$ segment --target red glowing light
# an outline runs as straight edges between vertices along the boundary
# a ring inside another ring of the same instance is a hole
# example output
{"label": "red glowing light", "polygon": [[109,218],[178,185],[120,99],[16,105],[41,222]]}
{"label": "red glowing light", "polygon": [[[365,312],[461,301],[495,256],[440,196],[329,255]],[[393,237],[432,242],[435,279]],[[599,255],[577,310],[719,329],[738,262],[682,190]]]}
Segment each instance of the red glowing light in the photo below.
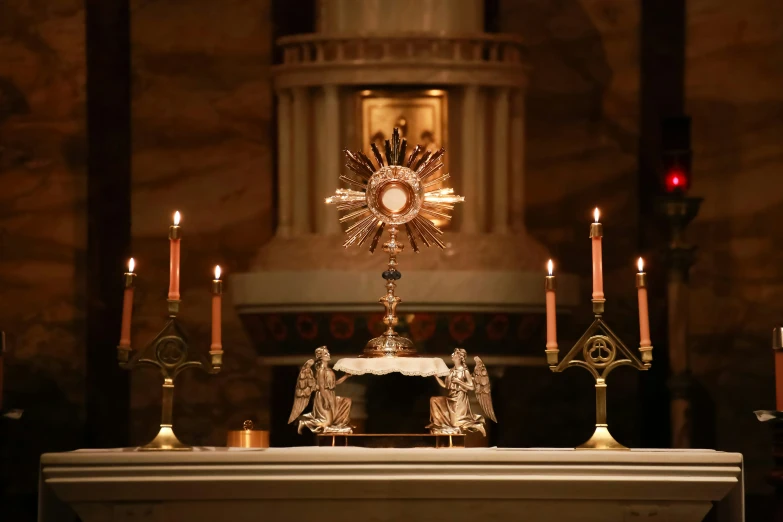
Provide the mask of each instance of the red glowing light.
{"label": "red glowing light", "polygon": [[680,168],[673,168],[665,175],[665,187],[668,192],[673,192],[677,190],[687,190],[687,178],[685,173]]}

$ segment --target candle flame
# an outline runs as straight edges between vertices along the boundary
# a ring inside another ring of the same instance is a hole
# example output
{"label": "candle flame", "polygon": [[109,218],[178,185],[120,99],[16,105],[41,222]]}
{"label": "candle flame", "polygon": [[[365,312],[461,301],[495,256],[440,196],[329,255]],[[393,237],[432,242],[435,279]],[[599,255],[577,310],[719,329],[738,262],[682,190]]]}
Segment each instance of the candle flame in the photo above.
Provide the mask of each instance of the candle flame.
{"label": "candle flame", "polygon": [[600,216],[600,212],[598,208],[596,207],[594,211],[594,215],[595,223],[599,223]]}
{"label": "candle flame", "polygon": [[547,264],[548,270],[549,275],[552,276],[553,274],[553,261],[550,259]]}
{"label": "candle flame", "polygon": [[216,265],[215,268],[214,273],[216,281],[217,280],[219,280],[221,275],[221,269],[219,265]]}
{"label": "candle flame", "polygon": [[640,257],[637,262],[638,271],[641,273],[644,272],[644,262],[642,258]]}
{"label": "candle flame", "polygon": [[133,273],[135,266],[135,262],[134,258],[130,258],[128,264],[129,273]]}
{"label": "candle flame", "polygon": [[178,211],[174,212],[173,223],[176,226],[178,226],[180,222],[181,218],[180,212]]}

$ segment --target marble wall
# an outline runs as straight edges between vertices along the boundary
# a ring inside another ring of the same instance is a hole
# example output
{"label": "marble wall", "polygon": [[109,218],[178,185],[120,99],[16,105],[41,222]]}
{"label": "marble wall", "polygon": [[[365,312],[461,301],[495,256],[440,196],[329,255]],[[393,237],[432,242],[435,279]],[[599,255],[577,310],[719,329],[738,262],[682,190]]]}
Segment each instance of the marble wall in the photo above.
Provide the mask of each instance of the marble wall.
{"label": "marble wall", "polygon": [[[157,1],[135,0],[131,2],[132,88],[132,249],[138,263],[138,272],[133,345],[139,349],[164,325],[168,284],[168,229],[174,209],[182,212],[182,319],[190,334],[192,347],[205,353],[209,350],[210,283],[213,266],[219,263],[229,277],[224,298],[224,369],[218,377],[190,370],[178,377],[175,405],[175,427],[183,440],[193,444],[225,444],[225,430],[232,425],[239,429],[246,418],[263,426],[266,422],[266,369],[261,367],[232,307],[230,274],[248,270],[251,258],[272,233],[272,164],[271,17],[269,0],[167,0]],[[145,443],[156,433],[160,412],[160,376],[152,370],[137,370],[132,377],[132,443]]]}
{"label": "marble wall", "polygon": [[[634,279],[637,229],[636,165],[637,161],[639,72],[638,48],[640,12],[638,3],[625,0],[501,0],[499,4],[499,31],[521,35],[528,46],[531,68],[530,83],[526,97],[525,202],[527,230],[551,251],[558,270],[581,275],[581,306],[575,311],[571,327],[559,329],[561,351],[568,350],[592,320],[590,305],[591,284],[589,227],[594,206],[600,207],[605,230],[604,255],[608,322],[630,347],[638,346]],[[588,373],[574,370],[555,376],[545,367],[509,370],[507,379],[527,382],[525,394],[530,399],[519,405],[515,416],[526,420],[511,428],[506,443],[525,442],[544,446],[555,437],[567,446],[582,443],[592,432],[594,402],[593,389]],[[614,436],[626,444],[638,444],[640,427],[637,417],[637,372],[621,368],[609,378],[610,422]],[[552,417],[559,419],[550,427],[555,433],[527,434],[532,415],[551,425]],[[570,440],[563,439],[562,433],[572,433]]]}
{"label": "marble wall", "polygon": [[690,358],[694,374],[711,399],[703,408],[712,410],[713,425],[697,425],[696,430],[714,430],[717,449],[743,452],[747,468],[747,490],[752,494],[768,491],[763,476],[771,465],[771,443],[767,428],[756,421],[753,410],[775,408],[773,357],[770,348],[772,327],[783,322],[783,227],[783,150],[781,139],[783,135],[783,32],[783,3],[775,0],[752,0],[740,3],[729,0],[689,0],[687,14],[686,111],[693,117],[693,195],[705,197],[701,213],[690,228],[690,237],[700,250],[692,274]]}
{"label": "marble wall", "polygon": [[39,453],[78,447],[84,414],[85,273],[83,269],[86,244],[85,24],[83,3],[78,0],[35,1],[31,0],[5,0],[0,3],[0,187],[0,303],[0,329],[7,331],[9,344],[5,362],[5,409],[24,408],[23,417],[16,421],[0,418],[5,439],[0,447],[0,490],[5,482],[7,496],[2,509],[11,520],[23,516],[19,510],[34,514]]}

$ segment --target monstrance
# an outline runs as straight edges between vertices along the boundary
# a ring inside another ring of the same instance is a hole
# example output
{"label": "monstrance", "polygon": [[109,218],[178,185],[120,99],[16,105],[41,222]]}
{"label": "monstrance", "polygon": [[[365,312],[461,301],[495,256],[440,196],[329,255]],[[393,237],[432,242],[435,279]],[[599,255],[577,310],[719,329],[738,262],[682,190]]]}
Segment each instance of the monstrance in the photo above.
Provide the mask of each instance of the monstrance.
{"label": "monstrance", "polygon": [[420,376],[445,375],[449,371],[441,358],[419,356],[413,342],[394,330],[398,322],[396,310],[401,300],[395,293],[396,286],[402,275],[398,268],[397,255],[403,251],[404,245],[398,238],[399,230],[404,229],[413,251],[418,253],[420,245],[446,247],[440,238],[443,232],[435,223],[433,219],[450,219],[454,204],[464,201],[464,197],[455,195],[452,188],[436,188],[449,178],[449,173],[438,174],[443,166],[444,147],[432,153],[418,144],[406,158],[407,141],[400,137],[398,129],[394,129],[391,140],[385,141],[385,156],[373,142],[371,147],[376,163],[360,151],[345,151],[346,167],[356,176],[342,175],[339,180],[355,188],[337,189],[335,195],[326,199],[326,204],[336,204],[338,210],[346,213],[340,218],[340,223],[350,223],[346,230],[348,237],[343,246],[361,246],[369,240],[370,253],[375,251],[385,231],[388,230],[388,241],[383,244],[383,249],[388,255],[388,267],[381,275],[385,281],[386,294],[378,300],[386,308],[383,321],[386,326],[385,332],[367,343],[361,356],[354,358],[342,358],[335,366],[335,370],[357,375],[368,373],[379,375],[394,372]]}
{"label": "monstrance", "polygon": [[[443,166],[444,148],[431,153],[418,144],[406,159],[407,140],[401,139],[398,129],[394,129],[391,140],[385,141],[385,160],[375,144],[370,145],[377,164],[361,152],[345,151],[346,165],[357,177],[341,175],[340,180],[356,188],[337,189],[335,195],[326,199],[326,204],[334,204],[344,213],[339,222],[349,223],[344,247],[360,246],[369,240],[369,252],[375,251],[384,233],[388,229],[388,240],[382,246],[388,257],[387,269],[382,273],[387,293],[379,299],[385,310],[383,321],[387,328],[381,335],[368,341],[361,356],[342,358],[330,369],[331,355],[326,347],[316,348],[313,358],[304,363],[298,376],[289,424],[297,422],[298,430],[308,429],[318,435],[318,444],[335,444],[393,447],[421,446],[436,447],[464,446],[465,435],[469,432],[485,433],[485,416],[472,414],[468,392],[473,391],[487,418],[496,422],[491,400],[489,377],[485,366],[479,357],[475,357],[474,377],[467,368],[465,351],[457,347],[452,355],[453,368],[449,369],[440,357],[423,357],[418,354],[413,342],[395,330],[398,320],[395,310],[402,300],[394,292],[402,274],[398,269],[397,256],[405,247],[397,235],[403,227],[414,252],[419,252],[419,245],[446,247],[439,238],[443,233],[433,219],[449,219],[455,203],[465,201],[449,188],[437,188],[450,174],[437,174]],[[430,422],[426,427],[430,434],[354,434],[350,419],[351,399],[337,395],[335,388],[352,375],[374,374],[382,375],[397,372],[410,376],[434,376],[447,392],[447,396],[430,398]],[[312,411],[303,412],[312,401]],[[338,379],[335,370],[346,374]]]}

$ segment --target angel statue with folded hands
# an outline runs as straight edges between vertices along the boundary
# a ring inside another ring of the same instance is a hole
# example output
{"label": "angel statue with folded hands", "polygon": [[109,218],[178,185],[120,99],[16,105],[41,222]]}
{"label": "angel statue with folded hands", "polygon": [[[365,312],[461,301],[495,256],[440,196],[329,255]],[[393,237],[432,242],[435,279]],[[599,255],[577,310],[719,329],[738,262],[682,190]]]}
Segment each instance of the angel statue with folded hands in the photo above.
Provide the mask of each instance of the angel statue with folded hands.
{"label": "angel statue with folded hands", "polygon": [[466,350],[457,347],[451,355],[454,365],[444,379],[436,376],[438,383],[448,391],[446,396],[430,397],[430,423],[427,427],[431,433],[436,434],[456,435],[471,432],[479,432],[486,437],[486,420],[483,415],[473,414],[470,404],[469,392],[474,392],[478,402],[485,415],[494,422],[497,422],[491,399],[489,376],[485,365],[478,356],[474,357],[475,362],[474,375],[471,374],[466,364]]}
{"label": "angel statue with folded hands", "polygon": [[[334,371],[329,367],[330,354],[326,346],[315,349],[315,360],[309,359],[301,368],[296,385],[294,402],[288,424],[298,420],[298,434],[306,427],[315,433],[352,433],[350,422],[351,399],[337,396],[334,388],[351,376],[347,374],[336,380]],[[301,414],[309,403],[312,393],[315,392],[312,411],[306,414]],[[315,373],[312,371],[315,364]]]}

